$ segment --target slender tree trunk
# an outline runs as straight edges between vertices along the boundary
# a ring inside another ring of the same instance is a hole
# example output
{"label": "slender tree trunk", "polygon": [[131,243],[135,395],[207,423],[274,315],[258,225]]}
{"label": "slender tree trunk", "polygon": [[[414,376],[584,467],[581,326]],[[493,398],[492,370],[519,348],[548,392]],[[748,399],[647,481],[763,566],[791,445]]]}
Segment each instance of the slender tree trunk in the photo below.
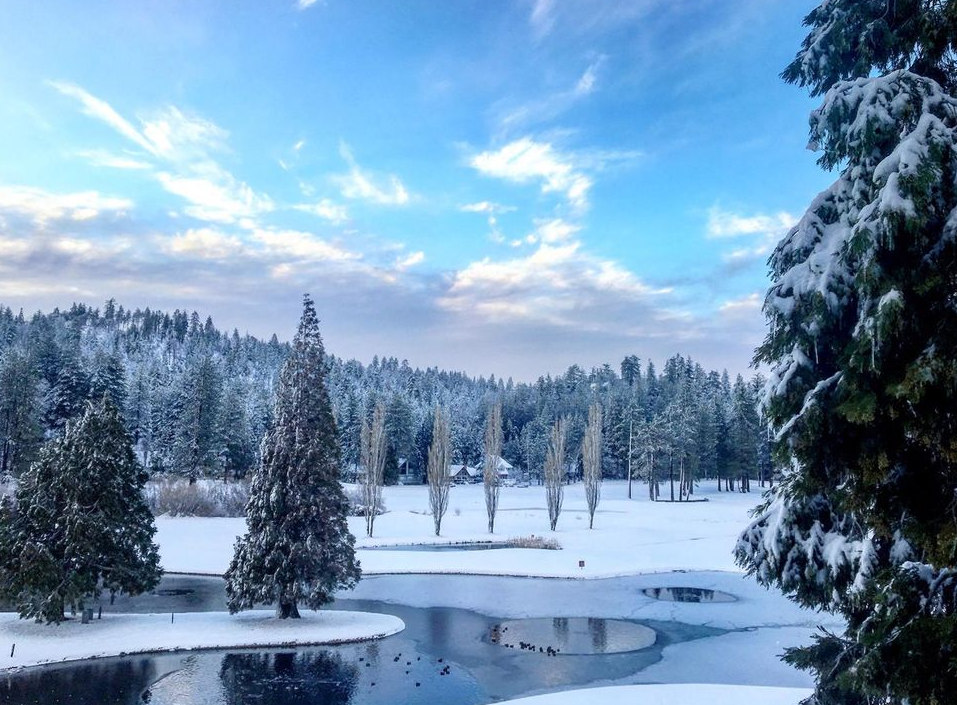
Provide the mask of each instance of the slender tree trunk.
{"label": "slender tree trunk", "polygon": [[674,485],[674,476],[673,457],[673,453],[669,453],[669,471],[670,487],[671,501],[674,502],[675,500]]}
{"label": "slender tree trunk", "polygon": [[632,454],[633,444],[632,446],[633,438],[633,420],[630,420],[629,425],[628,460],[628,465],[627,469],[628,475],[628,498],[632,500]]}

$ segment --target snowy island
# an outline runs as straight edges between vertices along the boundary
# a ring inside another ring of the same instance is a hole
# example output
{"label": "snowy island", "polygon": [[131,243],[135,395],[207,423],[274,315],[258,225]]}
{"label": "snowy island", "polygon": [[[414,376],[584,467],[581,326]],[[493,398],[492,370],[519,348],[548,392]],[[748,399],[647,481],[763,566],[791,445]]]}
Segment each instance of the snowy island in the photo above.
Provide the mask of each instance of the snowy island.
{"label": "snowy island", "polygon": [[0,672],[52,663],[140,653],[231,648],[282,647],[341,644],[378,639],[401,632],[405,626],[401,619],[390,615],[360,612],[327,610],[303,613],[298,620],[280,620],[275,618],[275,611],[257,610],[232,616],[222,612],[167,614],[108,614],[86,626],[74,619],[54,626],[19,619],[15,613],[0,613],[0,643],[5,647],[16,644],[13,656],[0,662]]}

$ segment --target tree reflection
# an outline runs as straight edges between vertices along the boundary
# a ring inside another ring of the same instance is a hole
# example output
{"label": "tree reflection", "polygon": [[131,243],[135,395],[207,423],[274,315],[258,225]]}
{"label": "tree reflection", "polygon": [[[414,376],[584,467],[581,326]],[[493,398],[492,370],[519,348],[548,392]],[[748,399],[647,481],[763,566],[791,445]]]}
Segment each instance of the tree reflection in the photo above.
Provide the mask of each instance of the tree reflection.
{"label": "tree reflection", "polygon": [[358,681],[358,670],[355,664],[345,662],[339,654],[324,651],[320,652],[309,651],[301,653],[291,652],[269,653],[230,653],[223,657],[220,675],[223,686],[224,702],[230,705],[246,705],[251,702],[267,705],[279,704],[286,705],[302,704],[345,705],[351,701]]}

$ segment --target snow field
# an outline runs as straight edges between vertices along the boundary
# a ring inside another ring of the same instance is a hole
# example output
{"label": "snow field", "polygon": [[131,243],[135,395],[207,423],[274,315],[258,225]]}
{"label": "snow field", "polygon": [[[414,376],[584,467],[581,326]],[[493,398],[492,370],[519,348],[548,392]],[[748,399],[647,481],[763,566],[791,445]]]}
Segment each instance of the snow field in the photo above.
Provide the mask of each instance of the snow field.
{"label": "snow field", "polygon": [[[731,553],[739,532],[747,525],[750,510],[761,501],[761,493],[718,493],[710,483],[701,483],[695,498],[710,498],[708,502],[678,503],[649,501],[645,485],[634,482],[632,500],[628,500],[625,481],[604,482],[594,529],[589,531],[583,484],[566,486],[563,509],[556,532],[549,532],[544,487],[502,488],[495,535],[488,534],[482,485],[453,486],[440,537],[436,537],[428,505],[428,492],[425,486],[385,487],[384,494],[388,512],[376,519],[374,537],[366,538],[363,518],[350,518],[349,527],[354,534],[364,575],[391,573],[453,573],[573,578],[595,578],[681,570],[738,571]],[[157,518],[162,567],[169,572],[221,575],[229,565],[236,537],[246,531],[243,518]],[[533,534],[556,539],[564,550],[504,549],[485,551],[369,551],[361,549],[384,545],[500,540]]]}
{"label": "snow field", "polygon": [[507,701],[504,705],[589,705],[600,702],[604,705],[744,705],[750,703],[765,705],[796,705],[812,691],[804,689],[749,686],[736,686],[705,684],[688,685],[644,685],[575,690]]}

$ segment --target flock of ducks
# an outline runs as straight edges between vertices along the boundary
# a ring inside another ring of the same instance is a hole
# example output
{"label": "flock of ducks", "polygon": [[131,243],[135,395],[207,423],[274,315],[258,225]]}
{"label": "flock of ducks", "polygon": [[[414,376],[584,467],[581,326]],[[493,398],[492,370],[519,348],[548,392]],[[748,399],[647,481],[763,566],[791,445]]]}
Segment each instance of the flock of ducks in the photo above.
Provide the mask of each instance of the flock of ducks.
{"label": "flock of ducks", "polygon": [[[561,650],[553,647],[551,645],[544,647],[527,642],[519,641],[518,645],[521,650],[531,653],[540,653],[549,656],[557,656]],[[514,649],[515,645],[504,641],[504,633],[508,631],[508,627],[501,627],[501,625],[496,625],[492,627],[490,638],[491,643]]]}
{"label": "flock of ducks", "polygon": [[[539,653],[549,656],[557,656],[561,651],[549,645],[544,647],[519,640],[518,646],[521,650],[531,653]],[[490,639],[491,643],[513,649],[517,646],[503,641],[504,633],[508,631],[508,627],[501,627],[501,625],[494,625],[491,630]],[[442,668],[437,672],[441,676],[450,675],[451,669],[450,665],[446,663],[444,657],[436,658],[435,664],[442,664]],[[411,676],[413,662],[410,657],[405,663],[405,675]],[[367,667],[371,667],[372,663],[363,657],[359,657],[358,661]],[[402,653],[400,652],[392,658],[393,662],[399,664],[402,659]],[[421,687],[421,681],[415,681],[415,687]],[[421,662],[421,656],[416,656],[415,662]],[[376,686],[376,682],[372,681],[370,686]]]}

